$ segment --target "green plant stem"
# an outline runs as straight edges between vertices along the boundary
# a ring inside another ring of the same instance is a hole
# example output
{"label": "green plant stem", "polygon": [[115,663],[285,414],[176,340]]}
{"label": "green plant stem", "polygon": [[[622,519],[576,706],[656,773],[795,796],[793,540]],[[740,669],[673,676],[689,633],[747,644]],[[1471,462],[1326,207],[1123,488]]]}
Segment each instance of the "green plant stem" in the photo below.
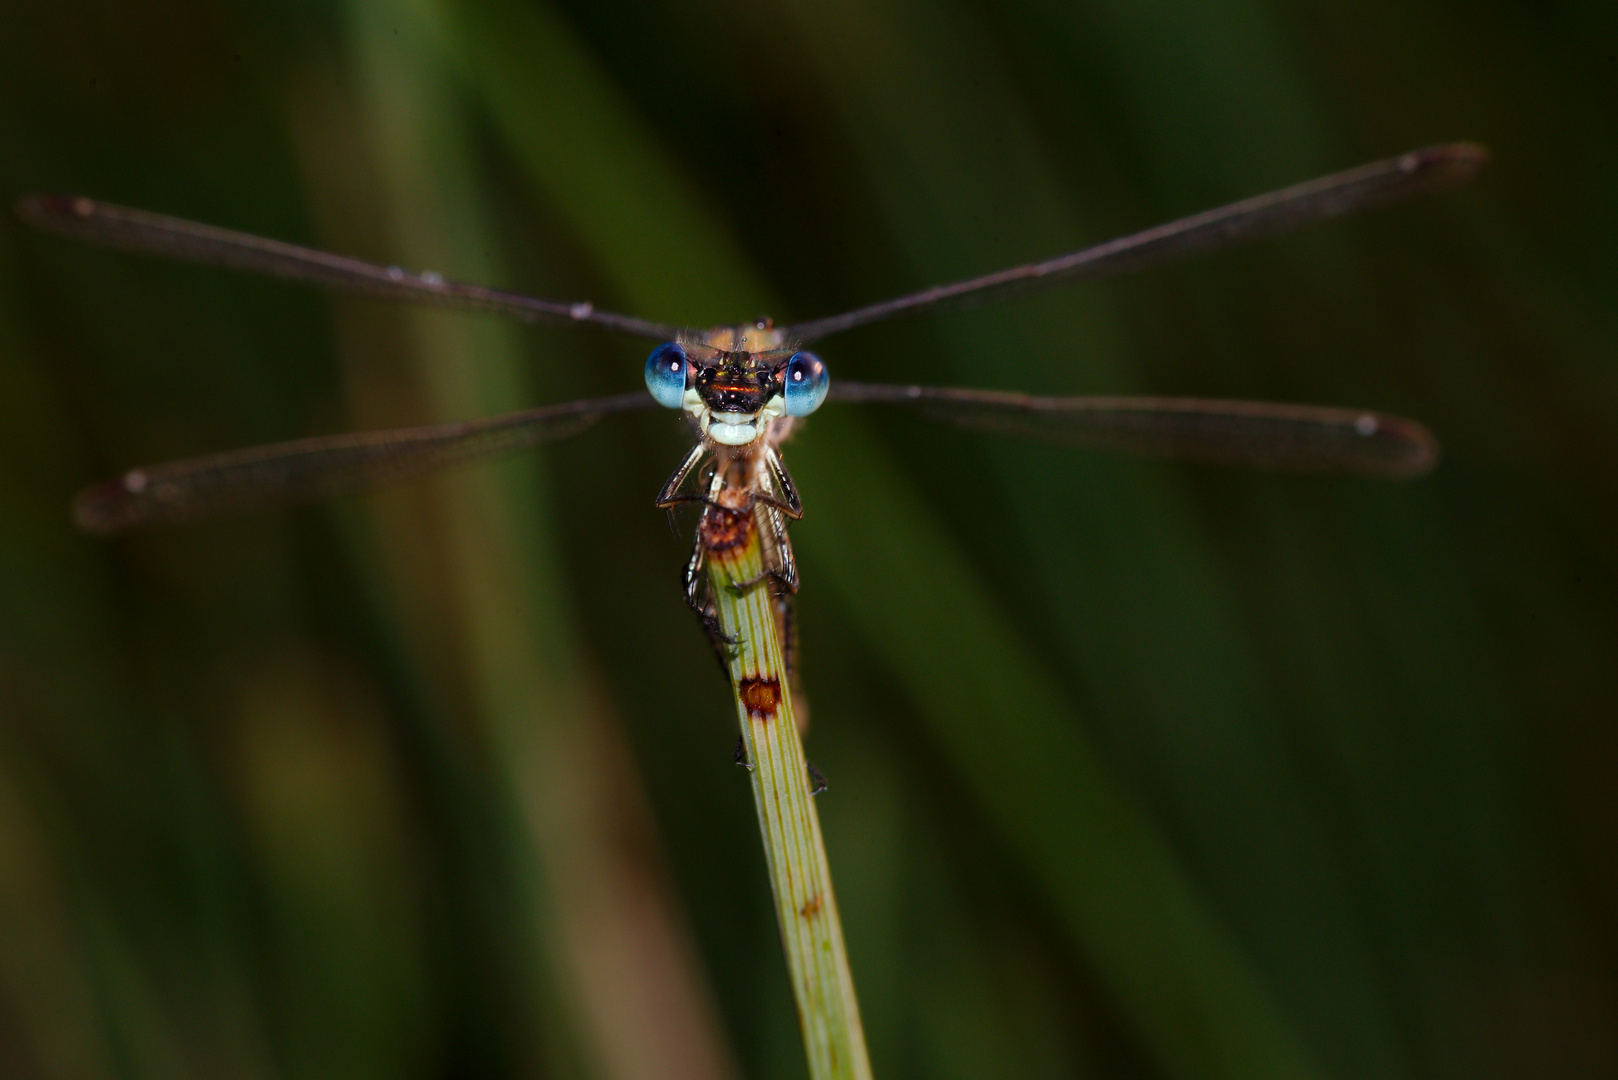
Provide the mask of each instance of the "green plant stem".
{"label": "green plant stem", "polygon": [[714,511],[746,531],[723,550],[711,544],[706,565],[722,631],[735,642],[730,671],[786,959],[795,996],[810,1076],[815,1080],[872,1076],[822,837],[788,687],[783,651],[768,582],[761,580],[762,558],[757,529],[752,527],[751,513]]}

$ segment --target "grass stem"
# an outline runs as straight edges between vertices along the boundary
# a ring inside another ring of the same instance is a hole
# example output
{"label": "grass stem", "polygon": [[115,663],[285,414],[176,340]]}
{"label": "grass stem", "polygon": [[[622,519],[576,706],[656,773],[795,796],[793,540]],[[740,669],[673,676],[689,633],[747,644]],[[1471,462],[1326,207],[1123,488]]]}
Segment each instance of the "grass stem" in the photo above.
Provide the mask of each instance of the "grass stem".
{"label": "grass stem", "polygon": [[[795,719],[776,612],[769,582],[764,578],[761,545],[751,510],[726,510],[711,506],[704,524],[709,580],[722,631],[734,641],[730,672],[782,939],[812,1080],[869,1079],[871,1071],[812,789]],[[728,543],[708,542],[718,532],[726,533]],[[724,527],[709,531],[709,520]]]}

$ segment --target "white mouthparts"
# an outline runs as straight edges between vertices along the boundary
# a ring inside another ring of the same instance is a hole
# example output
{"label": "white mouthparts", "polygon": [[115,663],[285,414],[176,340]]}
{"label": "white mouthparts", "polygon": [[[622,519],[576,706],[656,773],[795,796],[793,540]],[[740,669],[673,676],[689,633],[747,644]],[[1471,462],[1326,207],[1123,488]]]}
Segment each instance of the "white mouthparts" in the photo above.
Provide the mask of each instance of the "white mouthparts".
{"label": "white mouthparts", "polygon": [[714,441],[724,445],[739,446],[753,442],[758,436],[757,414],[729,413],[711,413],[707,419],[706,434]]}

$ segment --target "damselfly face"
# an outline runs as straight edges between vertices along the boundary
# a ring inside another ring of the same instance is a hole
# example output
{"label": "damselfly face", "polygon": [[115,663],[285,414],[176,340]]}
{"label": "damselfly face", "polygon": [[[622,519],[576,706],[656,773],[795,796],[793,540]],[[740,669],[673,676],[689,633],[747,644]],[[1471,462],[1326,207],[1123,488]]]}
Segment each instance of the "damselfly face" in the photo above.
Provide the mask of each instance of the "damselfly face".
{"label": "damselfly face", "polygon": [[666,407],[683,409],[692,419],[707,446],[746,447],[767,439],[777,443],[788,431],[791,418],[808,415],[824,401],[829,385],[824,365],[816,355],[784,345],[782,334],[765,321],[746,328],[720,328],[659,346],[647,359],[645,378],[653,398]]}

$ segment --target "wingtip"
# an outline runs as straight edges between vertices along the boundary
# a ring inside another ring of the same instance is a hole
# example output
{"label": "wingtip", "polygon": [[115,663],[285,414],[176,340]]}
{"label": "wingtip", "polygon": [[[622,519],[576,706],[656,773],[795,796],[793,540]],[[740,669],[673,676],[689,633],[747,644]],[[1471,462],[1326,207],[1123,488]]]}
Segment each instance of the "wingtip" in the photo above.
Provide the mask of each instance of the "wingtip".
{"label": "wingtip", "polygon": [[1414,480],[1430,474],[1436,467],[1441,457],[1440,443],[1431,430],[1419,422],[1402,417],[1377,416],[1376,421],[1380,427],[1380,435],[1389,440],[1396,451],[1388,460],[1385,474],[1390,480]]}
{"label": "wingtip", "polygon": [[58,227],[63,223],[82,220],[94,213],[97,204],[83,196],[32,193],[24,195],[16,199],[13,204],[13,211],[18,218],[38,228],[47,229]]}
{"label": "wingtip", "polygon": [[1405,171],[1429,173],[1436,183],[1458,184],[1469,180],[1479,173],[1490,161],[1491,155],[1488,149],[1479,142],[1462,141],[1437,145],[1410,152],[1400,160]]}
{"label": "wingtip", "polygon": [[114,535],[127,530],[140,521],[139,515],[133,512],[128,482],[125,478],[91,485],[81,490],[74,499],[71,508],[72,520],[81,531],[99,536]]}

